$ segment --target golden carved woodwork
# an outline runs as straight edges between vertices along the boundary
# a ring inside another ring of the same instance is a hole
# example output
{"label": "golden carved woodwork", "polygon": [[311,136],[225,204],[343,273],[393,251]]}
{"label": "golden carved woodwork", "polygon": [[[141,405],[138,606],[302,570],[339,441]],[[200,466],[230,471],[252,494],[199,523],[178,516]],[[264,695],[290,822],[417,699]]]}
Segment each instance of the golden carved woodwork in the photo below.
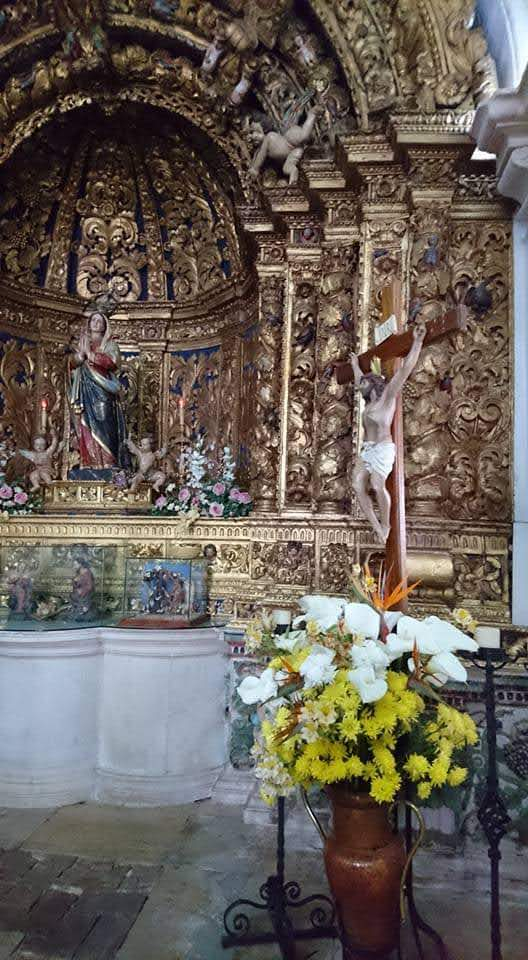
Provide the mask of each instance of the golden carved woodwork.
{"label": "golden carved woodwork", "polygon": [[511,431],[508,297],[510,225],[500,222],[458,223],[451,226],[446,256],[450,290],[463,293],[482,278],[486,278],[492,297],[492,308],[485,318],[474,316],[469,320],[467,335],[455,335],[447,342],[435,345],[422,359],[405,395],[406,423],[406,470],[408,495],[411,508],[424,513],[462,519],[504,520],[509,516],[511,499],[509,470]]}
{"label": "golden carved woodwork", "polygon": [[328,250],[324,259],[317,327],[316,349],[317,380],[315,401],[318,421],[314,470],[314,495],[318,511],[342,513],[350,490],[349,473],[353,455],[352,438],[353,392],[349,385],[339,385],[333,374],[333,363],[347,360],[354,343],[355,311],[354,295],[355,291],[354,279],[357,266],[357,251],[341,247]]}
{"label": "golden carved woodwork", "polygon": [[280,433],[280,408],[282,372],[281,367],[284,312],[284,280],[281,274],[261,274],[259,285],[260,293],[260,320],[255,337],[252,377],[253,389],[245,401],[249,404],[253,437],[251,464],[252,494],[260,509],[273,512],[276,506],[278,482]]}
{"label": "golden carved woodwork", "polygon": [[313,489],[314,423],[316,368],[316,338],[320,275],[299,268],[293,271],[292,315],[291,334],[289,349],[289,384],[287,430],[286,501],[295,505],[311,506]]}
{"label": "golden carved woodwork", "polygon": [[111,484],[98,481],[57,481],[45,489],[45,505],[48,510],[89,511],[104,509],[108,511],[115,511],[116,507],[144,510],[148,510],[151,505],[151,491],[148,484],[141,484],[135,493]]}
{"label": "golden carved woodwork", "polygon": [[[381,289],[397,276],[402,282],[405,306],[432,318],[484,280],[493,302],[487,313],[471,312],[466,333],[428,348],[404,394],[409,571],[422,581],[413,599],[416,609],[435,613],[464,602],[479,618],[496,623],[509,617],[508,544],[512,509],[509,470],[511,436],[509,210],[497,197],[492,167],[472,164],[467,137],[470,112],[495,79],[480,30],[465,27],[475,5],[469,0],[312,0],[304,7],[279,0],[208,2],[161,0],[100,0],[82,23],[79,0],[6,3],[8,17],[0,20],[0,61],[5,66],[0,94],[0,286],[0,398],[2,421],[25,447],[34,428],[38,398],[48,400],[48,423],[68,439],[65,358],[80,327],[81,301],[110,290],[118,302],[111,328],[123,352],[123,403],[132,435],[153,434],[159,444],[179,439],[179,395],[185,396],[185,431],[234,448],[255,500],[257,512],[241,522],[199,520],[189,532],[181,522],[123,511],[149,508],[116,489],[65,484],[72,461],[67,448],[46,516],[11,521],[2,528],[13,546],[38,540],[128,544],[145,556],[173,556],[182,537],[195,552],[212,543],[218,552],[211,565],[211,604],[240,623],[262,605],[287,604],[307,590],[343,592],[352,563],[379,556],[350,489],[349,472],[362,436],[352,388],[337,387],[328,367],[354,347],[368,348],[381,315]],[[281,131],[302,120],[309,105],[318,108],[313,137],[305,151],[296,187],[282,186],[281,170],[267,163],[259,186],[248,173],[259,129]],[[221,49],[217,67],[209,75],[199,66],[209,46],[218,41]]]}
{"label": "golden carved woodwork", "polygon": [[110,295],[119,302],[176,300],[179,304],[195,300],[229,284],[243,272],[232,206],[206,165],[184,141],[139,133],[134,137],[105,135],[100,122],[94,118],[91,133],[80,132],[79,142],[59,124],[50,142],[54,161],[50,164],[46,138],[40,137],[38,152],[23,151],[23,166],[13,164],[3,172],[3,216],[0,220],[0,269],[22,285],[31,284],[76,295],[87,301],[101,295]]}
{"label": "golden carved woodwork", "polygon": [[35,374],[37,354],[36,343],[4,334],[0,339],[0,374],[1,420],[2,431],[11,431],[18,446],[28,447],[32,436],[34,418]]}

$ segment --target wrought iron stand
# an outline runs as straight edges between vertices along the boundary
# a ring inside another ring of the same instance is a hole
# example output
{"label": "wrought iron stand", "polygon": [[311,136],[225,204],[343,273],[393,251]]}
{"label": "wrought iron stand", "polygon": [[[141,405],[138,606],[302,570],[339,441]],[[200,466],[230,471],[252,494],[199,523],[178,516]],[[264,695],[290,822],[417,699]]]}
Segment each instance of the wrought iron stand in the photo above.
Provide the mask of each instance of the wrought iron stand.
{"label": "wrought iron stand", "polygon": [[[406,873],[404,891],[408,909],[409,920],[413,935],[419,960],[425,960],[426,955],[423,949],[421,933],[434,945],[436,960],[452,960],[447,948],[441,937],[436,930],[424,921],[419,912],[414,899],[413,872],[413,864],[411,859]],[[413,845],[412,810],[410,806],[405,805],[405,846],[407,854],[411,852]],[[398,950],[398,960],[403,960],[401,943]]]}
{"label": "wrought iron stand", "polygon": [[[330,898],[320,893],[302,898],[298,881],[285,882],[284,797],[279,797],[278,803],[277,850],[276,873],[270,876],[260,888],[261,902],[245,899],[236,899],[224,912],[224,928],[226,932],[222,938],[222,946],[226,948],[245,945],[249,946],[268,943],[278,943],[283,960],[296,960],[295,942],[313,940],[338,938],[339,934],[335,922],[335,908]],[[267,911],[273,930],[268,932],[251,932],[251,919],[245,911],[247,907],[259,911]],[[292,908],[298,909],[310,906],[310,927],[298,929],[294,926],[287,911]]]}
{"label": "wrought iron stand", "polygon": [[487,774],[486,791],[479,807],[477,815],[488,842],[488,855],[490,860],[491,886],[490,926],[491,930],[491,960],[502,960],[501,939],[499,867],[501,857],[500,844],[511,821],[499,789],[497,762],[497,726],[495,696],[495,673],[514,660],[501,649],[482,649],[472,657],[474,665],[485,672],[484,697],[486,713],[487,765]]}

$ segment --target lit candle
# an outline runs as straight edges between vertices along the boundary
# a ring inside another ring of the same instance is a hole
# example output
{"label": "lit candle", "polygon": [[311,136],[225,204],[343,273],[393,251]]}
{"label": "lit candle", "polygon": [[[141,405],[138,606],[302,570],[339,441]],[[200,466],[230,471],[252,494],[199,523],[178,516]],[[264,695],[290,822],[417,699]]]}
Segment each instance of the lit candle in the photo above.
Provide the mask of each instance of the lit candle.
{"label": "lit candle", "polygon": [[273,622],[276,626],[289,627],[291,620],[291,611],[287,609],[274,609],[271,614]]}
{"label": "lit candle", "polygon": [[41,417],[40,415],[40,431],[45,435],[47,424],[47,415],[48,401],[45,397],[40,400]]}
{"label": "lit candle", "polygon": [[486,626],[478,626],[475,633],[475,638],[480,648],[496,649],[500,649],[501,645],[501,634],[499,628]]}
{"label": "lit candle", "polygon": [[184,415],[185,401],[182,395],[178,400],[179,412],[179,419],[180,431],[182,439],[184,438]]}

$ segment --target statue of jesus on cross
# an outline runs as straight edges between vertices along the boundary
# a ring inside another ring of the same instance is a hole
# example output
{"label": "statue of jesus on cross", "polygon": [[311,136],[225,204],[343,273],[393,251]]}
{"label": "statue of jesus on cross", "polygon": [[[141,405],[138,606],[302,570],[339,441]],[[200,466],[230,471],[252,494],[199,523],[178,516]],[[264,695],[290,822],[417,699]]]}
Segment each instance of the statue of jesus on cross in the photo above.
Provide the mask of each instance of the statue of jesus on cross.
{"label": "statue of jesus on cross", "polygon": [[[364,431],[364,440],[353,473],[353,486],[364,514],[369,521],[380,543],[386,544],[390,529],[391,497],[386,487],[386,481],[393,468],[396,455],[396,447],[391,433],[398,400],[404,385],[417,363],[426,333],[426,325],[420,324],[414,327],[412,332],[413,340],[411,348],[403,361],[389,381],[379,372],[362,373],[357,354],[351,353],[351,360],[355,386],[360,392],[365,403],[362,420]],[[368,491],[371,486],[379,511],[379,519],[376,514],[372,497]]]}
{"label": "statue of jesus on cross", "polygon": [[[422,347],[466,328],[467,308],[461,303],[426,324],[403,329],[401,284],[396,280],[381,291],[382,315],[386,324],[396,325],[398,332],[392,334],[362,354],[353,354],[350,362],[337,362],[334,368],[338,384],[344,384],[353,380],[365,399],[363,422],[365,438],[354,469],[354,488],[363,511],[381,543],[385,545],[385,557],[388,592],[397,585],[406,583],[406,538],[402,388],[417,363]],[[388,379],[372,372],[373,361],[388,374]],[[369,485],[373,489],[374,501],[369,493]],[[379,511],[379,518],[376,514],[374,499]]]}

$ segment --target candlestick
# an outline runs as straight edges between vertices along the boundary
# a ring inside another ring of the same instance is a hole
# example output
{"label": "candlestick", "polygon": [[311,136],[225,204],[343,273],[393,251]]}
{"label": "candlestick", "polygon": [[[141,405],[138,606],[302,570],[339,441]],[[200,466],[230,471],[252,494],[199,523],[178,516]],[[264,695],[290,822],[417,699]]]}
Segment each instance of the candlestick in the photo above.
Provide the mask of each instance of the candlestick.
{"label": "candlestick", "polygon": [[289,626],[291,622],[291,611],[287,609],[273,609],[271,614],[273,622],[277,626]]}
{"label": "candlestick", "polygon": [[501,645],[501,634],[499,628],[486,626],[478,626],[475,632],[475,639],[481,648],[496,649],[500,649]]}
{"label": "candlestick", "polygon": [[39,429],[42,434],[45,434],[47,426],[47,414],[48,402],[46,398],[42,398],[40,401],[40,424]]}
{"label": "candlestick", "polygon": [[178,400],[179,412],[179,423],[181,435],[183,441],[184,435],[184,431],[185,427],[184,420],[184,415],[185,401],[182,395]]}

